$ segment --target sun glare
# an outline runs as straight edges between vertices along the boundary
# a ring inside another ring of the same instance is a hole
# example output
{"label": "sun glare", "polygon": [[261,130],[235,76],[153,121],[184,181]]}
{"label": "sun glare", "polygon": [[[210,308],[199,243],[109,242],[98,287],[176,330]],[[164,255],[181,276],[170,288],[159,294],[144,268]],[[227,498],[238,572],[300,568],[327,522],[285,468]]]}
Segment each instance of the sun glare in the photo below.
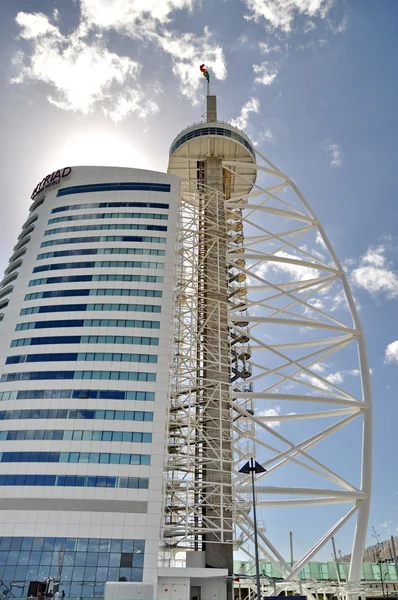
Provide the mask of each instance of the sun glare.
{"label": "sun glare", "polygon": [[132,141],[130,137],[121,133],[103,132],[94,132],[96,133],[71,134],[69,138],[63,139],[62,145],[58,146],[52,155],[49,159],[48,164],[50,168],[58,168],[63,165],[79,166],[82,165],[112,166],[149,169],[157,169],[152,160],[145,155]]}

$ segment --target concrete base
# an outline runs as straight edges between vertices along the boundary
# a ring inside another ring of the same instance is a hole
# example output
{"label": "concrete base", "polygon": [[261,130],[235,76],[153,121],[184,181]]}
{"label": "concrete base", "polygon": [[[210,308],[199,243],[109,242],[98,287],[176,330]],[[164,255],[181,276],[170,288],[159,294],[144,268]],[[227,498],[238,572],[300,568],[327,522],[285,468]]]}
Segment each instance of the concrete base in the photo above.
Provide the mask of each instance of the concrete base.
{"label": "concrete base", "polygon": [[178,568],[160,567],[158,571],[158,582],[155,586],[150,584],[129,582],[107,582],[105,588],[105,600],[227,600],[227,583],[228,569],[214,569],[195,567]]}
{"label": "concrete base", "polygon": [[177,568],[158,568],[158,600],[226,600],[226,590],[227,592],[226,580],[228,573],[227,569],[188,568],[183,569]]}

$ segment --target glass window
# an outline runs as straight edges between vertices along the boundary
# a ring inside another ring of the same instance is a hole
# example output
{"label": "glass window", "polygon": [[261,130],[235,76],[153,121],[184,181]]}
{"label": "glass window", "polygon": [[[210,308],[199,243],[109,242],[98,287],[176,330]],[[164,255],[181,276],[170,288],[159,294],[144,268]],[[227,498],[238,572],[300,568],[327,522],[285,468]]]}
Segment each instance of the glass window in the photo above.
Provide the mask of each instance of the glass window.
{"label": "glass window", "polygon": [[101,552],[109,552],[110,550],[110,539],[106,539],[105,538],[98,540],[98,551]]}
{"label": "glass window", "polygon": [[73,570],[73,575],[72,577],[74,581],[83,581],[84,579],[84,572],[85,568],[82,566],[75,566]]}
{"label": "glass window", "polygon": [[87,555],[86,562],[86,566],[97,566],[98,558],[98,553],[96,552],[88,552]]}
{"label": "glass window", "polygon": [[120,559],[121,555],[120,552],[111,552],[109,556],[109,566],[112,567],[120,567]]}

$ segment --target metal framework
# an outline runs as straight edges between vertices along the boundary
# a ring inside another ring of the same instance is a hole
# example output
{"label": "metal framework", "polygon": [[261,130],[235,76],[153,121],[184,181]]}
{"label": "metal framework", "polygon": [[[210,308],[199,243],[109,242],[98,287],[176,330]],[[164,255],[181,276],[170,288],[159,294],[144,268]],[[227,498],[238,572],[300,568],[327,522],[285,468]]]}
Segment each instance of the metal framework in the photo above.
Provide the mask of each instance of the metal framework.
{"label": "metal framework", "polygon": [[[258,505],[265,508],[296,508],[299,514],[300,506],[346,505],[342,514],[296,562],[289,563],[260,527],[260,557],[271,562],[290,586],[299,580],[298,573],[350,519],[356,519],[348,586],[360,581],[370,502],[372,455],[372,420],[370,374],[363,331],[345,273],[321,224],[294,182],[256,151],[257,182],[248,194],[226,197],[218,190],[197,181],[183,181],[182,187],[176,270],[175,314],[164,509],[163,541],[169,551],[204,549],[210,538],[213,544],[233,544],[249,556],[253,556],[253,527],[248,476],[237,473],[244,460],[255,455],[268,471],[257,479]],[[332,455],[320,459],[316,450],[331,436],[352,436],[359,471],[347,480]],[[224,184],[239,179],[250,188],[253,183],[243,175],[248,163],[223,159]],[[229,339],[226,364],[225,339],[214,335],[209,355],[209,327],[217,320],[219,332],[226,314]],[[228,297],[212,305],[207,299],[218,292],[216,282],[227,280]],[[303,474],[303,484],[289,486],[294,468]],[[225,403],[225,378],[214,375],[229,371],[229,403]],[[281,469],[287,473],[284,485],[271,484]],[[208,207],[224,205],[225,217],[215,216]],[[356,427],[357,441],[351,427],[358,421],[362,428]],[[215,253],[223,259],[211,265]],[[186,158],[188,172],[194,159]],[[279,414],[279,405],[287,408]],[[218,268],[225,259],[225,269]]]}

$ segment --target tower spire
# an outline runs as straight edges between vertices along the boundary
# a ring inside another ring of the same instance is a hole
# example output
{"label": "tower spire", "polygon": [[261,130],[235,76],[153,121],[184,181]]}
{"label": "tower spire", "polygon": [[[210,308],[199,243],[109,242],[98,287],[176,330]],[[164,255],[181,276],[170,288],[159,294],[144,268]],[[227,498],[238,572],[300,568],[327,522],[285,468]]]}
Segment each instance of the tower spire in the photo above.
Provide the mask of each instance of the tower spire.
{"label": "tower spire", "polygon": [[217,99],[216,95],[207,95],[207,122],[209,122],[213,123],[217,122]]}

